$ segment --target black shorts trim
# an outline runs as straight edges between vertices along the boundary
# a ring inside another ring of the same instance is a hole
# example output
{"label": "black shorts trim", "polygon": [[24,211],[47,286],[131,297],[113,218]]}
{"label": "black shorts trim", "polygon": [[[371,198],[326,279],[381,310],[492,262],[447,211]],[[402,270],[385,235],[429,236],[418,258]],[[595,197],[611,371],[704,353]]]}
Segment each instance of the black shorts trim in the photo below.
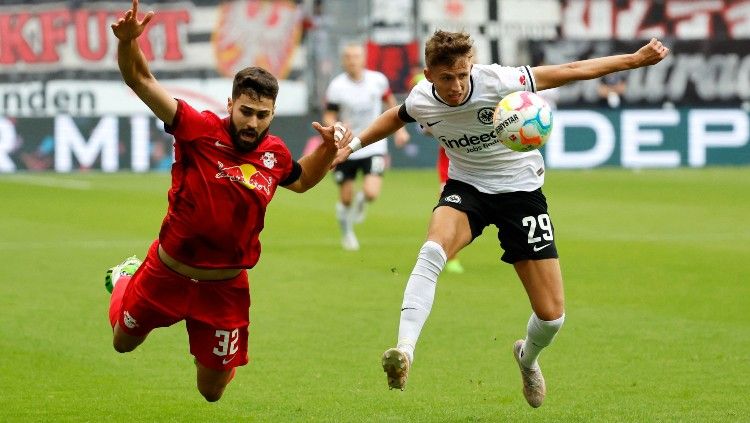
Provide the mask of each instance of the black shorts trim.
{"label": "black shorts trim", "polygon": [[381,176],[384,174],[385,166],[385,157],[382,155],[373,155],[373,156],[357,159],[346,160],[335,167],[333,174],[335,182],[340,185],[346,181],[354,180],[360,172],[364,175],[374,175]]}

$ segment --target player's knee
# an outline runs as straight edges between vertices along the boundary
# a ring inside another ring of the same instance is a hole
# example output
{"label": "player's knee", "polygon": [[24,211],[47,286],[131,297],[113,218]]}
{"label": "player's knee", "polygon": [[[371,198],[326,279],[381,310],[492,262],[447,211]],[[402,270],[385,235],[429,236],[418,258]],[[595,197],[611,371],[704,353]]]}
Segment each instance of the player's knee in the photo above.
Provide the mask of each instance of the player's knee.
{"label": "player's knee", "polygon": [[218,387],[216,386],[207,387],[203,386],[198,386],[198,389],[201,394],[206,400],[208,402],[214,402],[218,401],[222,397],[225,387],[225,386]]}
{"label": "player's knee", "polygon": [[535,312],[540,319],[546,321],[552,321],[557,320],[564,316],[564,306],[561,302],[560,304],[551,304],[547,307],[545,307],[541,310]]}
{"label": "player's knee", "polygon": [[119,353],[127,353],[133,351],[137,346],[137,344],[127,343],[129,342],[124,342],[121,340],[117,338],[116,337],[113,341],[113,346],[115,350]]}
{"label": "player's knee", "polygon": [[374,190],[364,190],[364,200],[368,203],[375,201],[378,198],[379,192],[378,192]]}
{"label": "player's knee", "polygon": [[565,312],[565,305],[563,295],[548,295],[545,299],[536,305],[534,311],[541,320],[550,321],[556,320],[563,316]]}
{"label": "player's knee", "polygon": [[221,399],[223,392],[201,392],[201,393],[208,403],[209,402],[216,402],[220,399]]}

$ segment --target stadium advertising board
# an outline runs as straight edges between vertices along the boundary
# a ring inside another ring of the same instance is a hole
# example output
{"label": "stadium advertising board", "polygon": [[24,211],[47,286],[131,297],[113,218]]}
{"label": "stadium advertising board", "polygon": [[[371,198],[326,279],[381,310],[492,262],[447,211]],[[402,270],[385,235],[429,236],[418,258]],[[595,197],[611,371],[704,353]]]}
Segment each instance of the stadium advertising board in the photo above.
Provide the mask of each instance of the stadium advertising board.
{"label": "stadium advertising board", "polygon": [[628,168],[671,168],[683,166],[702,167],[709,165],[750,165],[750,113],[739,109],[650,109],[600,110],[558,110],[554,115],[553,132],[544,150],[545,160],[549,168],[592,168],[602,166],[620,166]]}
{"label": "stadium advertising board", "polygon": [[[656,66],[631,70],[625,75],[627,87],[622,96],[627,104],[660,104],[667,102],[695,107],[734,106],[750,100],[750,51],[747,40],[677,40],[667,42],[672,52],[663,62]],[[645,41],[578,41],[564,40],[553,42],[529,42],[533,54],[543,56],[548,63],[564,63],[594,57],[636,51]],[[561,87],[559,102],[563,104],[583,103],[595,103],[600,100],[597,91],[598,80],[579,82]]]}
{"label": "stadium advertising board", "polygon": [[[54,80],[50,81],[30,81],[14,83],[0,83],[0,115],[12,117],[31,117],[54,116],[60,114],[75,116],[129,115],[150,112],[143,102],[139,100],[129,87],[120,80],[89,81],[77,80]],[[219,114],[226,114],[227,99],[231,94],[232,80],[228,78],[208,78],[206,79],[161,79],[161,84],[176,98],[183,98],[199,110],[209,110]],[[304,115],[308,112],[308,92],[306,84],[302,81],[280,80],[275,112],[277,116]]]}
{"label": "stadium advertising board", "polygon": [[600,0],[595,1],[563,0],[563,7],[561,25],[561,33],[564,38],[601,40],[602,39],[647,39],[652,37],[686,39],[750,39],[750,0],[640,0],[634,1]]}
{"label": "stadium advertising board", "polygon": [[[737,109],[639,109],[614,110],[599,109],[595,110],[558,110],[554,116],[554,131],[543,152],[549,168],[592,168],[602,166],[620,166],[630,168],[732,165],[750,165],[750,113]],[[169,169],[172,161],[172,137],[163,131],[163,125],[149,114],[128,116],[75,117],[64,115],[41,118],[0,118],[0,172],[5,173],[23,170],[51,170],[66,172],[94,169],[109,172],[123,170],[144,171]],[[415,139],[406,149],[392,149],[394,165],[405,167],[434,166],[434,140],[416,134],[410,124]],[[302,117],[278,117],[271,130],[284,138],[295,156],[302,153],[310,133],[309,122],[315,118],[309,115],[309,121]]]}
{"label": "stadium advertising board", "polygon": [[[301,40],[303,14],[296,3],[290,0],[268,1],[242,0],[229,2],[191,2],[153,1],[142,6],[142,12],[154,9],[157,13],[138,42],[156,75],[179,77],[190,71],[200,76],[232,76],[242,67],[255,65],[264,67],[281,79],[287,78],[298,58],[305,55],[296,54]],[[73,74],[84,79],[118,79],[116,59],[116,40],[109,26],[129,7],[128,2],[107,2],[85,1],[78,2],[34,1],[31,5],[0,6],[0,81],[8,81],[70,78]],[[300,67],[304,68],[304,63],[296,63]]]}

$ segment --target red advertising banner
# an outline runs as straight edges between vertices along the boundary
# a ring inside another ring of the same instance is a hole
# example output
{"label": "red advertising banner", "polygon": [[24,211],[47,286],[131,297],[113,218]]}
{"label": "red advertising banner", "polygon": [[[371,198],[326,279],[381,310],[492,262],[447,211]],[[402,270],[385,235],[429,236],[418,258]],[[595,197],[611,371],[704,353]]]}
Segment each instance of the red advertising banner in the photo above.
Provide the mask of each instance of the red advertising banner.
{"label": "red advertising banner", "polygon": [[[289,0],[268,1],[258,0],[241,0],[229,2],[164,2],[151,2],[143,4],[139,14],[153,9],[156,14],[144,33],[139,39],[139,43],[154,72],[169,75],[184,75],[186,71],[193,72],[193,76],[231,76],[241,67],[256,65],[265,67],[281,79],[286,79],[291,70],[293,55],[301,41],[303,16],[296,2]],[[37,1],[30,5],[0,6],[0,81],[11,81],[68,77],[72,75],[97,79],[118,78],[116,59],[117,41],[109,27],[128,8],[129,2],[82,2],[74,7],[68,7],[68,3]]]}
{"label": "red advertising banner", "polygon": [[739,39],[750,38],[750,0],[648,0],[628,1],[606,0],[587,1],[581,0],[563,0],[561,31],[563,38],[580,39],[607,39],[612,38],[624,40],[657,37],[672,37],[680,39]]}

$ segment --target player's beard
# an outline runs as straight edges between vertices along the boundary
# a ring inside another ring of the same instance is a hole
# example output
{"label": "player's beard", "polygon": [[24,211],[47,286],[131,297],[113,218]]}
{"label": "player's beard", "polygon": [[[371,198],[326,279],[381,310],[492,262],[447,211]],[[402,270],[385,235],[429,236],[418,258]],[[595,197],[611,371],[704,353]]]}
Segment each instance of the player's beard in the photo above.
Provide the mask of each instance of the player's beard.
{"label": "player's beard", "polygon": [[[259,134],[254,129],[244,129],[239,131],[233,121],[230,120],[230,127],[232,142],[236,149],[243,153],[247,153],[255,150],[259,145],[261,140],[266,136],[270,127],[265,129],[264,131]],[[244,140],[241,136],[242,134],[246,134],[250,136],[254,136],[255,140],[251,142]]]}

